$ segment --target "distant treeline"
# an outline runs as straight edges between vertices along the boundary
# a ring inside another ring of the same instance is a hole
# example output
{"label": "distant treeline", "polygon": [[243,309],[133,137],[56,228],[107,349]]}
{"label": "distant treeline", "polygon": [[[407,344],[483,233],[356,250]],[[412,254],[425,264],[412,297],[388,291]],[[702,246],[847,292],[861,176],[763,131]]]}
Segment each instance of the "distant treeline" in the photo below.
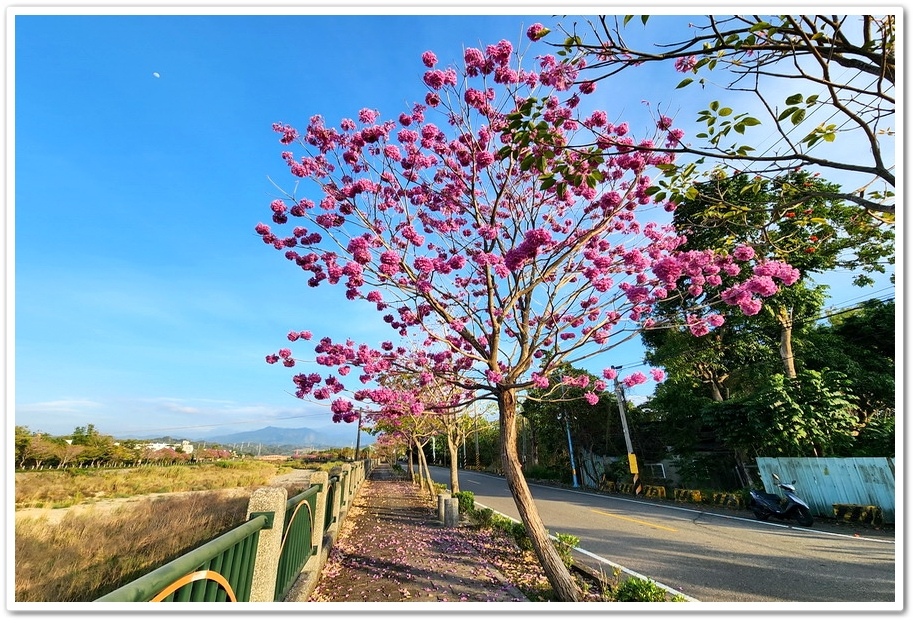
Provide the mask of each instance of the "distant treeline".
{"label": "distant treeline", "polygon": [[40,432],[34,432],[23,426],[15,426],[15,451],[16,467],[21,470],[60,469],[71,467],[126,467],[152,464],[166,465],[213,461],[232,457],[235,453],[228,449],[217,446],[209,447],[195,447],[182,441],[171,444],[155,443],[148,440],[117,440],[112,436],[102,434],[90,423],[85,427],[77,427],[71,435],[55,436]]}

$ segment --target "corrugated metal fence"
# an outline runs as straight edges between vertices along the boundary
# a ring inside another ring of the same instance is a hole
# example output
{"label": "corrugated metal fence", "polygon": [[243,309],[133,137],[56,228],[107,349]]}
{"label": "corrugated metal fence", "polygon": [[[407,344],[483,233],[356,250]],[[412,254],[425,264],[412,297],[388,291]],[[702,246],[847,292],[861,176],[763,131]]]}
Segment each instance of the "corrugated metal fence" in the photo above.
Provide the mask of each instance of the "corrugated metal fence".
{"label": "corrugated metal fence", "polygon": [[774,472],[785,482],[797,481],[796,487],[800,496],[809,503],[814,515],[833,516],[835,503],[879,507],[885,523],[895,523],[895,458],[847,458],[757,457],[756,462],[767,492],[776,493],[776,488],[769,476]]}

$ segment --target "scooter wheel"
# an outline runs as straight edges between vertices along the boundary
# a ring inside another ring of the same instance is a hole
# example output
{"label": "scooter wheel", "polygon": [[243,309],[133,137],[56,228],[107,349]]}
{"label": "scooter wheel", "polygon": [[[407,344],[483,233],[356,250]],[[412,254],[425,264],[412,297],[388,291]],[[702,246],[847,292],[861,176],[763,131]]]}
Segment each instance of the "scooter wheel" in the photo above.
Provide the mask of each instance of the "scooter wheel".
{"label": "scooter wheel", "polygon": [[750,503],[748,506],[758,520],[767,520],[770,514],[768,513],[755,503]]}
{"label": "scooter wheel", "polygon": [[809,527],[814,524],[814,519],[809,509],[800,507],[796,509],[796,519],[801,526],[805,527]]}

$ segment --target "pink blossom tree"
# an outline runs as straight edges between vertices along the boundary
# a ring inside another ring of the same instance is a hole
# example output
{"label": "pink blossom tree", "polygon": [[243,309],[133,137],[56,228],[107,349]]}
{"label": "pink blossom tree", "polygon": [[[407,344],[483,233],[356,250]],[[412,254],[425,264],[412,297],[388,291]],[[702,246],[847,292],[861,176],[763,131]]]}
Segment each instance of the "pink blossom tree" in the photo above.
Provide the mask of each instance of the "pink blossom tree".
{"label": "pink blossom tree", "polygon": [[[705,305],[720,298],[752,315],[770,291],[748,281],[721,293],[722,275],[733,275],[756,258],[715,251],[680,251],[684,240],[663,224],[637,222],[637,212],[652,207],[652,173],[672,163],[672,156],[645,148],[681,136],[663,118],[655,136],[632,137],[628,125],[584,104],[596,85],[588,82],[574,88],[577,68],[548,54],[537,56],[534,69],[526,69],[522,56],[507,40],[480,48],[466,48],[461,64],[442,66],[433,52],[423,53],[425,98],[394,120],[382,121],[377,110],[367,108],[331,127],[317,114],[302,131],[277,122],[284,159],[294,180],[314,183],[302,195],[292,191],[270,203],[273,225],[257,224],[262,239],[307,273],[310,287],[338,287],[347,301],[363,302],[392,333],[391,340],[372,345],[322,338],[315,347],[314,365],[335,371],[325,376],[313,370],[293,376],[297,397],[331,402],[333,420],[354,421],[361,401],[382,401],[378,381],[395,372],[412,372],[419,388],[435,379],[454,384],[498,405],[502,470],[534,549],[560,601],[576,601],[580,595],[536,510],[517,452],[517,400],[527,389],[548,387],[552,372],[565,362],[579,364],[658,324],[651,314],[656,304],[688,291],[697,303],[687,321],[698,336],[720,325],[721,316],[710,315]],[[756,267],[759,276],[774,283],[793,283],[798,274],[784,264],[765,262]],[[290,347],[268,356],[267,362],[298,365]],[[287,338],[293,342],[312,338],[308,331],[292,331]],[[404,346],[414,339],[420,349]]]}
{"label": "pink blossom tree", "polygon": [[[425,431],[427,440],[440,435],[445,436],[450,463],[449,487],[453,494],[460,491],[458,472],[458,447],[475,425],[474,420],[465,413],[465,408],[476,400],[474,393],[466,387],[469,382],[441,373],[436,375],[424,370],[420,373],[403,373],[397,376],[379,379],[385,389],[377,390],[361,390],[355,395],[366,398],[381,407],[374,419],[383,421],[387,430],[417,429],[418,425]],[[393,385],[407,389],[401,392],[390,391]],[[421,466],[425,464],[424,457],[420,456]]]}
{"label": "pink blossom tree", "polygon": [[404,436],[398,433],[392,433],[379,431],[374,441],[375,450],[375,454],[380,457],[386,462],[393,464],[397,462],[399,456],[405,453],[407,445]]}
{"label": "pink blossom tree", "polygon": [[[422,491],[431,497],[436,497],[435,484],[430,474],[423,449],[430,440],[440,432],[440,422],[421,397],[416,386],[408,385],[411,381],[410,376],[396,376],[387,375],[379,380],[383,387],[374,389],[360,389],[354,395],[356,399],[376,404],[376,410],[367,415],[374,421],[378,429],[403,438],[411,450],[416,452],[419,472],[416,476]],[[413,481],[413,462],[411,458],[410,465],[410,473]]]}

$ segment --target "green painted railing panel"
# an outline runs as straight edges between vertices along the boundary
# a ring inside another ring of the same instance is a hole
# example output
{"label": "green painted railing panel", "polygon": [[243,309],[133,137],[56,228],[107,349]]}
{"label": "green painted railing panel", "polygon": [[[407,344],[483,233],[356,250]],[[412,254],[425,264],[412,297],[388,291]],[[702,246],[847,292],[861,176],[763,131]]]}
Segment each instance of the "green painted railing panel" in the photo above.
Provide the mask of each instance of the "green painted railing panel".
{"label": "green painted railing panel", "polygon": [[335,511],[338,510],[333,503],[335,492],[339,484],[340,476],[334,476],[329,479],[329,484],[326,496],[326,503],[325,507],[326,511],[324,521],[324,529],[327,530],[332,525],[336,518],[336,514]]}
{"label": "green painted railing panel", "polygon": [[275,594],[275,600],[279,601],[291,589],[303,567],[314,552],[312,539],[318,496],[323,487],[317,484],[288,500],[286,507],[282,545],[278,566]]}
{"label": "green painted railing panel", "polygon": [[[259,532],[268,525],[269,519],[264,515],[254,517],[248,521],[167,564],[95,600],[99,602],[149,602],[169,586],[196,572],[212,572],[226,581],[239,602],[248,601],[250,596]],[[219,602],[230,601],[228,593],[217,581],[200,579],[186,584],[160,600],[166,602]]]}

